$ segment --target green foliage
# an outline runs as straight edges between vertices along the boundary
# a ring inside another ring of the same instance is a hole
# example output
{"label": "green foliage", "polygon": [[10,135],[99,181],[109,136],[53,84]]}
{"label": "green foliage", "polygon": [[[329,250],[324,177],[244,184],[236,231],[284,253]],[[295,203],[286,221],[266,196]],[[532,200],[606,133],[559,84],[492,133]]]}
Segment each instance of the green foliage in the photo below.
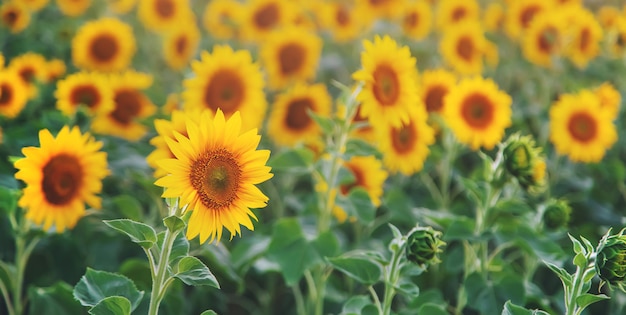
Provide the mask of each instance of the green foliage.
{"label": "green foliage", "polygon": [[[85,274],[75,286],[73,292],[73,297],[84,306],[94,307],[109,297],[122,297],[131,303],[130,311],[134,310],[139,304],[143,296],[143,291],[139,291],[131,280],[121,275],[109,272],[94,270],[88,267]],[[104,303],[100,308],[107,309],[116,308],[113,306],[108,306],[117,303],[120,299],[115,299]]]}
{"label": "green foliage", "polygon": [[115,220],[105,220],[104,223],[110,227],[130,237],[131,241],[135,242],[145,249],[150,249],[156,243],[157,239],[156,233],[152,227],[146,224],[130,220],[131,219],[119,219]]}
{"label": "green foliage", "polygon": [[271,240],[268,250],[268,257],[276,262],[280,267],[284,278],[287,285],[293,285],[298,282],[306,270],[319,261],[319,257],[315,249],[305,238],[298,220],[291,218],[285,218],[279,220],[274,226]]}
{"label": "green foliage", "polygon": [[349,277],[367,285],[371,285],[379,281],[382,271],[381,267],[377,264],[371,261],[366,257],[343,256],[345,257],[328,258],[328,262],[336,269],[347,275]]}
{"label": "green foliage", "polygon": [[220,287],[218,281],[205,264],[197,258],[192,256],[188,256],[181,258],[178,262],[177,272],[173,276],[179,279],[188,285],[194,286],[205,285],[212,286],[219,289]]}
{"label": "green foliage", "polygon": [[89,310],[89,314],[94,315],[130,315],[131,311],[131,305],[130,301],[126,298],[121,296],[110,296],[103,299],[94,306]]}

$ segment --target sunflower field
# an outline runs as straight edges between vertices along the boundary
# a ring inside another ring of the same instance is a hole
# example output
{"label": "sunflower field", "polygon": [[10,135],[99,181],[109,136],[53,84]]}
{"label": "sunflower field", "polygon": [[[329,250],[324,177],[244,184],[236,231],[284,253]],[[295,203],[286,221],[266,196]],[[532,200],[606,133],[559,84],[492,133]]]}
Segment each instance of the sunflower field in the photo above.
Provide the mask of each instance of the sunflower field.
{"label": "sunflower field", "polygon": [[626,3],[620,0],[0,0],[0,315],[147,315],[276,314],[315,315],[457,315],[626,314],[626,137],[622,96],[626,91]]}

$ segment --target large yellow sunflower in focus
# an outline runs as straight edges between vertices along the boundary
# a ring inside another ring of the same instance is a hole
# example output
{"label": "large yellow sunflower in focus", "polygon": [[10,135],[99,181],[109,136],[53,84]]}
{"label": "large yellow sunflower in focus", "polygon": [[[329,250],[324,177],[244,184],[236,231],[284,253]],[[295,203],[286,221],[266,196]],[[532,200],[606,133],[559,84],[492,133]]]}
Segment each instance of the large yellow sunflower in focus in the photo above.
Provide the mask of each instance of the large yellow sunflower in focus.
{"label": "large yellow sunflower in focus", "polygon": [[479,15],[480,9],[476,0],[442,0],[438,2],[437,14],[436,19],[438,28],[444,31],[450,28],[454,28],[466,21],[478,21],[480,16]]}
{"label": "large yellow sunflower in focus", "polygon": [[554,59],[562,55],[567,29],[568,25],[564,15],[557,10],[548,10],[540,13],[533,19],[522,38],[522,50],[525,58],[535,64],[545,67],[552,67]]}
{"label": "large yellow sunflower in focus", "polygon": [[165,188],[163,197],[172,198],[180,197],[180,203],[187,206],[187,211],[192,211],[188,224],[187,238],[192,239],[199,235],[199,243],[220,241],[224,227],[229,231],[231,237],[241,233],[241,224],[250,230],[255,230],[250,218],[256,219],[255,215],[249,208],[264,208],[269,199],[255,186],[270,179],[273,175],[266,164],[270,154],[270,150],[257,150],[260,139],[256,129],[241,133],[241,116],[236,112],[227,121],[220,109],[214,114],[205,109],[197,124],[192,121],[186,121],[189,137],[174,133],[177,141],[165,140],[176,158],[163,160],[159,163],[169,175],[158,180],[154,183]]}
{"label": "large yellow sunflower in focus", "polygon": [[382,167],[382,163],[373,156],[353,156],[342,165],[354,176],[354,181],[349,183],[343,184],[339,187],[342,194],[347,195],[351,189],[358,187],[364,188],[368,194],[374,206],[378,207],[381,203],[381,197],[383,193],[383,185],[389,175]]}
{"label": "large yellow sunflower in focus", "polygon": [[18,33],[22,31],[29,25],[31,18],[31,14],[27,7],[20,2],[16,1],[8,1],[0,6],[0,21],[10,29],[12,33]]}
{"label": "large yellow sunflower in focus", "polygon": [[29,98],[35,98],[38,94],[38,83],[47,81],[47,61],[42,55],[35,53],[29,52],[11,59],[8,68],[16,72],[28,90],[28,94]]}
{"label": "large yellow sunflower in focus", "polygon": [[136,45],[132,27],[129,25],[115,18],[103,18],[88,22],[80,27],[72,41],[72,60],[77,67],[89,70],[94,70],[106,72],[112,72],[126,69],[131,62],[136,50]]}
{"label": "large yellow sunflower in focus", "polygon": [[27,183],[18,204],[26,210],[25,217],[37,224],[41,224],[45,230],[49,230],[53,225],[57,232],[62,232],[67,228],[72,229],[85,212],[85,203],[91,207],[98,209],[101,205],[101,199],[95,195],[102,190],[102,180],[109,173],[107,169],[107,156],[105,152],[101,152],[102,143],[96,140],[88,133],[82,134],[78,127],[70,128],[66,126],[61,129],[56,138],[46,129],[40,130],[39,135],[40,147],[28,147],[21,149],[25,157],[15,162],[15,166],[18,170],[14,177]]}
{"label": "large yellow sunflower in focus", "polygon": [[78,72],[68,76],[57,83],[57,88],[54,94],[57,100],[56,106],[61,112],[70,117],[74,115],[80,106],[85,106],[90,114],[103,113],[108,113],[114,108],[113,93],[109,83],[106,77],[98,73]]}
{"label": "large yellow sunflower in focus", "polygon": [[241,22],[243,9],[243,5],[239,2],[235,0],[212,0],[206,6],[202,18],[202,22],[205,29],[214,37],[220,39],[228,39],[235,38],[239,29],[237,27]]}
{"label": "large yellow sunflower in focus", "polygon": [[480,77],[463,79],[458,85],[453,88],[445,98],[444,116],[447,124],[460,142],[469,146],[473,150],[478,150],[481,146],[487,149],[492,149],[502,138],[506,128],[511,125],[511,106],[512,100],[510,96],[499,89],[497,85],[490,79],[484,79]]}
{"label": "large yellow sunflower in focus", "polygon": [[421,84],[420,95],[428,113],[432,113],[443,114],[444,102],[445,97],[456,84],[458,78],[452,73],[442,69],[438,69],[434,70],[428,70],[424,71],[421,77]]}
{"label": "large yellow sunflower in focus", "polygon": [[19,114],[28,102],[28,90],[17,73],[9,69],[2,69],[0,72],[0,116],[4,116],[8,118],[14,118]]}
{"label": "large yellow sunflower in focus", "polygon": [[440,51],[445,61],[456,71],[461,74],[478,74],[482,73],[484,63],[483,59],[488,56],[490,44],[484,36],[484,32],[480,24],[475,22],[463,22],[460,26],[453,28],[448,28],[445,32],[440,42]]}
{"label": "large yellow sunflower in focus", "polygon": [[201,35],[199,30],[195,23],[181,23],[184,25],[169,30],[163,39],[163,48],[165,60],[169,67],[175,70],[181,70],[187,66],[195,54],[199,45]]}
{"label": "large yellow sunflower in focus", "polygon": [[269,78],[269,84],[272,88],[277,89],[283,88],[294,82],[302,81],[306,81],[314,78],[321,53],[322,45],[322,40],[315,34],[301,28],[294,27],[274,32],[263,42],[260,54]]}
{"label": "large yellow sunflower in focus", "polygon": [[407,4],[404,10],[402,21],[402,27],[405,34],[412,39],[421,40],[428,36],[431,30],[432,23],[432,17],[431,8],[429,4],[425,2],[412,2],[414,3]]}
{"label": "large yellow sunflower in focus", "polygon": [[195,76],[184,81],[185,90],[183,94],[184,106],[186,110],[203,109],[210,109],[214,113],[220,108],[227,118],[239,110],[242,117],[244,129],[259,128],[263,120],[267,106],[263,90],[264,84],[262,73],[258,64],[253,61],[250,52],[246,50],[233,51],[232,47],[225,45],[214,46],[211,54],[205,51],[202,52],[200,61],[192,61],[191,65]]}
{"label": "large yellow sunflower in focus", "polygon": [[320,116],[325,117],[330,116],[331,102],[331,98],[323,84],[307,85],[299,83],[283,93],[276,96],[268,122],[268,133],[277,144],[287,146],[293,146],[299,143],[309,143],[318,139],[321,134],[321,130],[317,123],[309,116],[308,110]]}
{"label": "large yellow sunflower in focus", "polygon": [[600,54],[600,44],[603,34],[602,28],[591,12],[581,7],[572,7],[564,11],[569,21],[568,26],[574,34],[574,38],[570,45],[566,46],[566,54],[578,68],[585,68],[590,60],[591,60]]}
{"label": "large yellow sunflower in focus", "polygon": [[376,36],[373,43],[367,40],[363,42],[365,49],[361,54],[361,61],[362,69],[352,74],[355,80],[364,82],[364,89],[357,95],[357,100],[361,102],[363,116],[368,118],[372,124],[387,124],[398,126],[409,121],[409,108],[415,105],[418,100],[416,81],[417,76],[416,61],[412,56],[407,46],[399,47],[395,41],[388,36],[382,37]]}
{"label": "large yellow sunflower in focus", "polygon": [[177,26],[181,23],[187,23],[195,18],[194,17],[187,0],[139,0],[138,13],[138,17],[147,30],[148,29],[157,32],[166,31]]}
{"label": "large yellow sunflower in focus", "polygon": [[601,161],[606,151],[618,140],[616,128],[612,121],[613,117],[610,111],[602,108],[599,98],[590,91],[583,91],[577,94],[564,94],[550,107],[550,140],[554,144],[556,152],[562,155],[566,155],[574,162],[597,162]]}
{"label": "large yellow sunflower in focus", "polygon": [[67,16],[74,17],[82,15],[87,9],[91,6],[92,2],[91,0],[56,0],[56,3],[62,13]]}
{"label": "large yellow sunflower in focus", "polygon": [[262,43],[265,39],[272,31],[285,26],[293,25],[296,10],[290,0],[250,0],[245,4],[241,18],[241,27],[242,37],[246,40],[257,43]]}

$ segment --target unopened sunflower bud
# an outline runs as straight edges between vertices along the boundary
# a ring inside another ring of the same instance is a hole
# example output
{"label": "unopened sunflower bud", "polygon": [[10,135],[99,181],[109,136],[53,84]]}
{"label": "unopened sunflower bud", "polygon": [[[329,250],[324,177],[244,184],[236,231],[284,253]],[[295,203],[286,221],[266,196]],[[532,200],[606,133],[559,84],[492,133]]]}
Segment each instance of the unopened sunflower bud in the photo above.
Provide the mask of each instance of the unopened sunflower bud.
{"label": "unopened sunflower bud", "polygon": [[565,200],[559,200],[553,199],[548,202],[544,211],[543,216],[543,220],[544,224],[547,229],[554,230],[563,227],[567,225],[569,221],[571,212],[571,208]]}
{"label": "unopened sunflower bud", "polygon": [[509,174],[516,178],[521,186],[526,190],[531,192],[535,192],[539,190],[544,186],[545,176],[545,162],[541,154],[541,148],[536,146],[535,141],[529,136],[521,136],[518,134],[514,134],[507,140],[503,153],[504,163],[505,167]]}
{"label": "unopened sunflower bud", "polygon": [[408,234],[406,249],[406,255],[407,259],[423,268],[427,268],[427,265],[435,264],[440,262],[438,255],[443,250],[440,248],[446,244],[440,238],[442,233],[434,230],[430,227],[414,227]]}
{"label": "unopened sunflower bud", "polygon": [[626,268],[626,236],[623,235],[624,229],[617,234],[609,236],[611,230],[603,237],[598,246],[596,256],[595,269],[601,280],[601,284],[608,283],[610,288],[613,285],[618,286],[618,288],[625,292]]}

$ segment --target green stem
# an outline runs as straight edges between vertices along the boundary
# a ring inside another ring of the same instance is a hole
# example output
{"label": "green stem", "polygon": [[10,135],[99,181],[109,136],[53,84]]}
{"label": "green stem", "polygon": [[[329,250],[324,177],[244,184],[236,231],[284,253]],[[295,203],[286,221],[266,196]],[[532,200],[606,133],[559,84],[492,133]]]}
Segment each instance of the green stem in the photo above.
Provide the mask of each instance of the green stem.
{"label": "green stem", "polygon": [[[13,287],[13,315],[23,315],[24,305],[22,298],[22,294],[24,282],[24,276],[26,267],[30,256],[32,252],[39,240],[39,237],[35,237],[29,241],[25,238],[29,227],[28,226],[29,223],[26,219],[22,218],[19,223],[16,235],[16,243],[15,264],[16,272],[14,276]],[[10,306],[8,302],[6,306]]]}
{"label": "green stem", "polygon": [[303,295],[298,283],[296,283],[292,288],[294,293],[294,297],[296,305],[297,314],[300,315],[306,315],[306,311],[305,309]]}
{"label": "green stem", "polygon": [[375,305],[377,309],[379,314],[381,314],[383,313],[383,309],[379,298],[378,295],[374,289],[373,286],[369,286],[368,289],[371,295]]}
{"label": "green stem", "polygon": [[403,252],[402,248],[399,249],[393,252],[391,262],[389,266],[389,271],[386,275],[385,288],[385,292],[382,306],[383,310],[382,315],[390,315],[391,311],[392,302],[395,295],[395,287],[399,279],[399,264],[402,252]]}

